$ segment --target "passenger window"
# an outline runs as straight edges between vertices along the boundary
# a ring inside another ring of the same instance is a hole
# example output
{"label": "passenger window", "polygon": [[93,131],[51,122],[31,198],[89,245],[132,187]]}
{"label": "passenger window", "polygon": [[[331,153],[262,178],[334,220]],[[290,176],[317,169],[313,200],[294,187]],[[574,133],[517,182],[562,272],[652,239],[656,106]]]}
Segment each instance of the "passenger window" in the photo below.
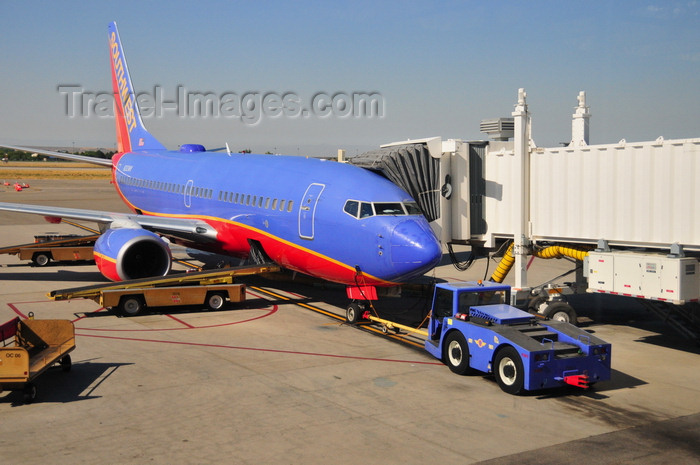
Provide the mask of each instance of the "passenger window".
{"label": "passenger window", "polygon": [[266,198],[265,203],[265,209],[269,209],[270,203],[270,198]]}
{"label": "passenger window", "polygon": [[357,218],[358,214],[359,207],[359,203],[358,201],[348,200],[345,205],[344,207],[344,211],[350,215],[356,218]]}
{"label": "passenger window", "polygon": [[287,209],[288,212],[292,212],[293,208],[293,200],[289,200],[288,204]]}
{"label": "passenger window", "polygon": [[280,205],[279,209],[280,211],[284,211],[285,201],[283,198],[281,201],[280,199]]}
{"label": "passenger window", "polygon": [[362,202],[360,208],[360,218],[364,218],[373,216],[374,214],[371,203]]}
{"label": "passenger window", "polygon": [[277,209],[277,205],[278,199],[274,198],[276,199],[273,199],[272,206],[272,210],[276,210]]}

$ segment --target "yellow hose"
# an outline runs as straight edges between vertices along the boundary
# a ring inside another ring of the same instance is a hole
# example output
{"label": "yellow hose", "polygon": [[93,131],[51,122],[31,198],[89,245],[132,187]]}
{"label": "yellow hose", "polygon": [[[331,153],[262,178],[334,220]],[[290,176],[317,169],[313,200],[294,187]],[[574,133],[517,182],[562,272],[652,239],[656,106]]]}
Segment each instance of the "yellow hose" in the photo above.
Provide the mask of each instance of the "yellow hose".
{"label": "yellow hose", "polygon": [[533,255],[539,258],[547,259],[560,258],[566,256],[581,261],[588,255],[588,251],[577,249],[577,248],[554,245],[543,249],[533,251]]}
{"label": "yellow hose", "polygon": [[498,266],[491,276],[490,281],[498,283],[502,283],[508,273],[512,267],[515,260],[514,256],[512,252],[514,245],[512,242],[504,254]]}
{"label": "yellow hose", "polygon": [[[588,255],[588,251],[570,247],[554,245],[542,249],[534,250],[532,254],[538,258],[549,259],[568,257],[581,261]],[[514,242],[511,244],[503,256],[498,266],[491,276],[490,281],[498,283],[502,283],[506,276],[513,266],[515,259],[513,253]]]}

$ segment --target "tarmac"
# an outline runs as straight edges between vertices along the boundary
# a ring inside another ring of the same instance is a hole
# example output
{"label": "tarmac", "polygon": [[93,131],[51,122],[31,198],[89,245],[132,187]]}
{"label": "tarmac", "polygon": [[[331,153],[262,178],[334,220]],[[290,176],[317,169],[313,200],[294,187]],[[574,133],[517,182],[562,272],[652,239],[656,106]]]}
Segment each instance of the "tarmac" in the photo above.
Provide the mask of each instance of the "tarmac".
{"label": "tarmac", "polygon": [[[203,464],[207,463],[260,464],[412,464],[417,463],[556,464],[590,462],[601,464],[686,464],[700,461],[700,352],[696,344],[686,340],[631,300],[587,294],[571,298],[584,328],[612,344],[613,378],[587,391],[571,387],[519,396],[504,394],[489,375],[458,376],[417,346],[415,338],[346,325],[343,320],[346,298],[343,288],[295,277],[278,280],[247,277],[248,302],[215,312],[183,307],[129,318],[118,317],[89,300],[54,302],[45,297],[49,291],[105,281],[93,263],[52,264],[41,269],[10,255],[0,255],[0,323],[33,312],[36,318],[65,318],[75,322],[76,340],[72,371],[50,370],[37,380],[38,399],[25,405],[19,392],[0,392],[0,464]],[[0,188],[0,201],[116,211],[127,211],[107,180],[70,181],[27,180],[32,187],[21,192]],[[35,233],[81,233],[73,225],[45,223],[41,217],[0,212],[0,246],[32,242]],[[427,296],[413,293],[381,300],[377,308],[399,319],[420,319],[429,305]],[[446,261],[426,278],[454,280],[482,279],[487,273],[487,259],[479,259],[464,273]],[[574,267],[568,260],[534,260],[529,279],[534,285],[555,278]]]}

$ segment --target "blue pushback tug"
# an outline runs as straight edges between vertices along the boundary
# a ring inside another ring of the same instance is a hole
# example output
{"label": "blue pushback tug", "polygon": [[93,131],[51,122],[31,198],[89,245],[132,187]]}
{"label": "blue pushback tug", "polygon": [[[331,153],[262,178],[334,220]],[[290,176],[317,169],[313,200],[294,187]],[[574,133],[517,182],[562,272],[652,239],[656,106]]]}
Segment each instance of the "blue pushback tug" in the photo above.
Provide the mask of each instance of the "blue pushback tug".
{"label": "blue pushback tug", "polygon": [[466,374],[472,369],[487,373],[493,373],[500,388],[509,394],[517,394],[525,390],[535,390],[558,387],[567,384],[584,387],[609,379],[611,371],[611,345],[589,333],[568,323],[537,319],[533,315],[506,304],[510,301],[510,286],[489,282],[479,283],[461,282],[457,283],[442,283],[436,285],[425,347],[427,351],[444,362],[456,374]]}
{"label": "blue pushback tug", "polygon": [[411,328],[373,316],[358,303],[353,303],[347,308],[347,322],[356,323],[363,319],[381,323],[385,332],[390,328],[407,330],[426,336],[425,349],[436,358],[440,359],[455,373],[463,375],[473,370],[493,374],[501,390],[511,394],[570,385],[587,388],[597,382],[611,379],[611,345],[584,330],[565,322],[541,319],[507,304],[510,300],[510,286],[491,282],[460,282],[436,284],[427,331]]}

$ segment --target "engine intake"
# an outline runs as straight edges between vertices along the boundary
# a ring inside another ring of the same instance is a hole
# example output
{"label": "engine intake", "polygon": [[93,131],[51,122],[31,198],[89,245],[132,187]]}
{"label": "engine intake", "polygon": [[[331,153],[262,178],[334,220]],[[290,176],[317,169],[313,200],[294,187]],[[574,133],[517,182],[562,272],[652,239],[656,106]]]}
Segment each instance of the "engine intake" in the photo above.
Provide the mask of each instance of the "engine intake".
{"label": "engine intake", "polygon": [[170,250],[166,243],[156,234],[143,229],[110,229],[103,233],[96,242],[94,248],[94,257],[99,270],[104,276],[113,281],[118,281],[165,275],[169,272],[172,260]]}

